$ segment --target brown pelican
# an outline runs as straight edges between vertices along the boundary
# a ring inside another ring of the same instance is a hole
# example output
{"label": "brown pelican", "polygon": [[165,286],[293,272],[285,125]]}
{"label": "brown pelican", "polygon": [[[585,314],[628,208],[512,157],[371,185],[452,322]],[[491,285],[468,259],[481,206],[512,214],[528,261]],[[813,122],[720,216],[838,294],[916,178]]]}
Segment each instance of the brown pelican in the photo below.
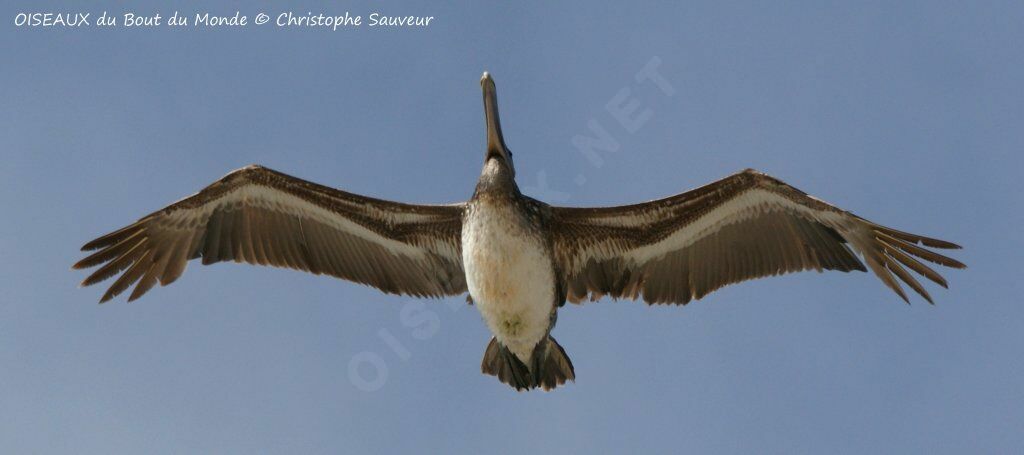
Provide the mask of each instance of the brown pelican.
{"label": "brown pelican", "polygon": [[960,248],[955,244],[878,225],[813,197],[777,179],[749,169],[688,192],[649,202],[617,207],[587,208],[554,207],[519,193],[512,158],[501,131],[494,80],[485,72],[482,79],[487,141],[483,169],[471,200],[451,205],[413,205],[371,198],[326,187],[255,165],[236,170],[197,193],[146,216],[132,224],[85,244],[82,250],[98,250],[74,265],[75,269],[103,265],[82,282],[85,287],[122,273],[99,300],[104,303],[134,285],[129,301],[139,298],[157,283],[168,285],[180,277],[190,259],[202,258],[202,264],[229,261],[291,268],[359,282],[388,293],[437,298],[468,293],[494,336],[485,351],[481,370],[520,390],[539,387],[548,390],[575,378],[573,366],[562,347],[550,336],[560,306],[603,297],[642,299],[650,304],[686,304],[730,283],[803,270],[870,271],[905,301],[909,301],[897,278],[930,302],[929,292],[905,269],[909,269],[946,288],[946,280],[918,259],[960,269],[964,264],[925,248]]}

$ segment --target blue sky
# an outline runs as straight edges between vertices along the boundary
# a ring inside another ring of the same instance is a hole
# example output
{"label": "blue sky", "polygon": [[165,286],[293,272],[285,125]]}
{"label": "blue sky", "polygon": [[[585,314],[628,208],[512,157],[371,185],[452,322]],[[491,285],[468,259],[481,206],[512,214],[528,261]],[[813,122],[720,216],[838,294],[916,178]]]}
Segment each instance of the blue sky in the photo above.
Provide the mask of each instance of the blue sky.
{"label": "blue sky", "polygon": [[[172,29],[32,29],[13,26],[18,12],[127,12],[124,2],[6,2],[0,9],[0,186],[0,281],[0,442],[10,452],[256,452],[549,451],[751,453],[1009,453],[1024,448],[1024,308],[1020,305],[1022,105],[1024,7],[1012,2],[831,2],[742,3],[694,2],[673,6],[526,3],[499,6],[310,1],[283,8],[266,2],[226,2],[206,5],[133,2],[130,10],[142,13],[312,12],[436,16],[429,28],[416,30]],[[191,265],[181,280],[134,303],[96,304],[103,287],[77,288],[85,273],[69,270],[82,243],[201,188],[231,170],[253,162],[348,191],[409,202],[442,203],[468,199],[482,163],[484,135],[478,78],[485,69],[497,78],[505,135],[527,194],[565,205],[612,205],[656,198],[698,186],[747,167],[757,168],[875,222],[964,244],[954,255],[971,268],[947,273],[950,291],[931,286],[935,308],[916,298],[908,307],[869,274],[805,273],[730,286],[686,307],[646,307],[643,303],[607,301],[563,309],[554,333],[575,363],[578,381],[552,393],[517,393],[478,370],[489,335],[477,311],[457,299],[424,302],[439,324],[429,337],[402,324],[401,312],[416,301],[329,278],[231,264]],[[637,130],[628,133],[604,108],[624,88],[651,115]],[[349,363],[363,352],[380,359],[388,373],[376,391],[362,391],[350,378]],[[620,144],[596,165],[571,145],[597,122]],[[674,95],[634,77],[655,58]]]}

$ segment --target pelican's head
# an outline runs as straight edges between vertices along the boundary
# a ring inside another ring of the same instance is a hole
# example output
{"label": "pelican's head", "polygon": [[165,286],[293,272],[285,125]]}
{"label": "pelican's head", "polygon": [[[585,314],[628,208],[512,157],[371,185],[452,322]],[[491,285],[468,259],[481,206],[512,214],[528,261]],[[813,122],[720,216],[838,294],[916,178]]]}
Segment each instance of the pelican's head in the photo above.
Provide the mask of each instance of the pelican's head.
{"label": "pelican's head", "polygon": [[514,168],[512,160],[512,154],[505,144],[502,134],[499,117],[495,82],[488,72],[484,72],[481,78],[480,82],[483,93],[486,126],[487,142],[487,149],[485,157],[485,165],[490,159],[495,159],[499,160],[505,164],[514,176]]}

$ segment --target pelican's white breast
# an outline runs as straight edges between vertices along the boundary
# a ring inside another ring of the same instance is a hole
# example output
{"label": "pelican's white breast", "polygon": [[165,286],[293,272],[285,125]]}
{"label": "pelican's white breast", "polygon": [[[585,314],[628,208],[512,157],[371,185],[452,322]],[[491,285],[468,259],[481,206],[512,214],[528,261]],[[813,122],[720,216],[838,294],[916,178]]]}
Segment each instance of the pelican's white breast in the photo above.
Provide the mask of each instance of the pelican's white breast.
{"label": "pelican's white breast", "polygon": [[547,242],[512,205],[492,203],[484,198],[471,207],[462,231],[462,253],[467,286],[475,304],[497,340],[511,350],[519,359],[528,364],[534,346],[548,334],[552,309],[555,304],[555,277],[551,253]]}

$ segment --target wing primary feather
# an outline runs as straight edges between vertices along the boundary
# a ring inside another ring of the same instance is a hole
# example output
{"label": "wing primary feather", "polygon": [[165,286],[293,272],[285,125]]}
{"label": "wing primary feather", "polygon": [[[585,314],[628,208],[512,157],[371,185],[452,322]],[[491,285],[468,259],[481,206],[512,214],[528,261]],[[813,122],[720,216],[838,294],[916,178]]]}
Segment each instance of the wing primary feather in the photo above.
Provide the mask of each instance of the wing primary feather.
{"label": "wing primary feather", "polygon": [[142,227],[143,219],[134,223],[110,233],[109,233],[87,243],[80,249],[83,251],[88,251],[116,244],[131,235],[135,235]]}
{"label": "wing primary feather", "polygon": [[869,266],[876,275],[885,285],[891,289],[898,295],[909,305],[909,299],[899,284],[887,269],[882,258],[878,252],[873,250],[865,250],[864,254]]}
{"label": "wing primary feather", "polygon": [[944,249],[962,249],[960,245],[950,242],[938,239],[918,235],[871,223],[870,224],[873,228],[889,235],[911,243],[919,243],[928,247]]}
{"label": "wing primary feather", "polygon": [[887,234],[883,232],[875,231],[876,236],[880,236],[891,244],[901,249],[905,252],[937,264],[943,265],[954,268],[967,268],[964,264],[951,258],[945,256],[925,249]]}
{"label": "wing primary feather", "polygon": [[148,268],[149,264],[148,257],[149,259],[152,250],[147,250],[144,254],[135,261],[129,269],[116,280],[101,298],[100,303],[104,303],[117,296],[137,281]]}
{"label": "wing primary feather", "polygon": [[881,238],[876,240],[883,245],[886,253],[894,258],[904,265],[939,285],[945,288],[949,288],[946,280],[938,273],[929,267],[905,253],[901,250],[891,245]]}
{"label": "wing primary feather", "polygon": [[902,267],[891,259],[886,259],[886,264],[887,268],[924,298],[931,304],[934,305],[934,302],[929,294],[915,278],[911,275]]}
{"label": "wing primary feather", "polygon": [[168,258],[167,266],[159,278],[160,284],[165,286],[173,282],[179,278],[186,268],[190,253],[196,242],[196,238],[199,234],[193,230],[187,237],[172,250]]}
{"label": "wing primary feather", "polygon": [[145,234],[143,230],[139,230],[118,241],[118,243],[106,247],[90,255],[76,263],[71,267],[74,269],[80,269],[89,268],[109,261],[123,254],[126,250],[135,245],[134,239]]}
{"label": "wing primary feather", "polygon": [[89,286],[106,279],[129,267],[134,259],[143,252],[142,246],[146,243],[146,238],[144,237],[137,240],[134,246],[117,258],[106,264],[86,278],[81,284],[81,286]]}
{"label": "wing primary feather", "polygon": [[146,270],[128,298],[128,302],[132,302],[140,297],[153,287],[157,281],[157,275],[159,272],[159,260],[154,261],[150,261],[149,266]]}

